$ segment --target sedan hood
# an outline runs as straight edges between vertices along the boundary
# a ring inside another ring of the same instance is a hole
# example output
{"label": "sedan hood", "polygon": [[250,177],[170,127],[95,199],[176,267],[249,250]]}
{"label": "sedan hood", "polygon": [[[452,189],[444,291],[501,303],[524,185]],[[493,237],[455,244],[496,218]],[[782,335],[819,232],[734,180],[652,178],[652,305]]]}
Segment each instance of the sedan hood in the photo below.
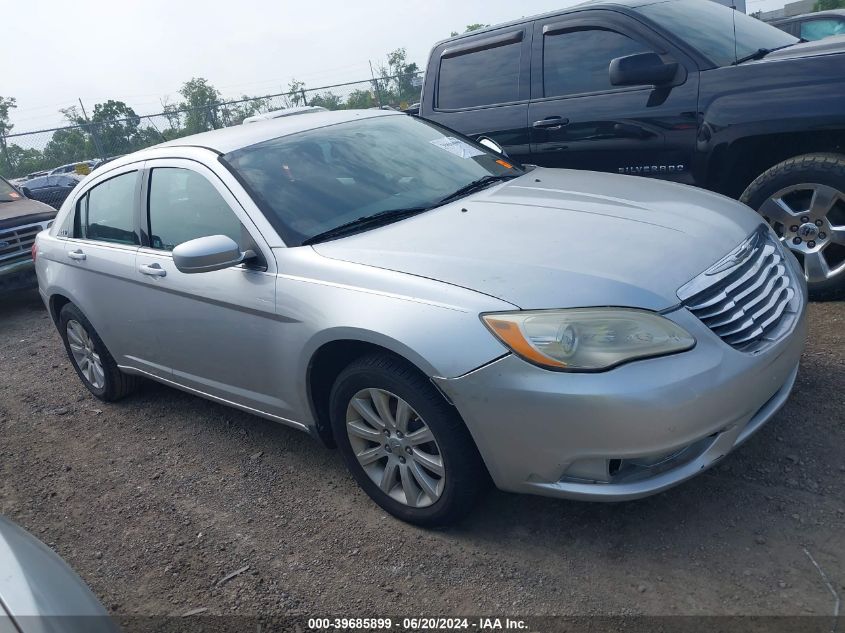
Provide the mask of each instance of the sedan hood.
{"label": "sedan hood", "polygon": [[421,215],[367,232],[313,246],[323,256],[429,278],[484,293],[525,309],[612,305],[662,310],[678,304],[677,289],[729,252],[760,224],[760,216],[734,200],[700,189],[642,178],[571,170],[536,169],[525,175]]}
{"label": "sedan hood", "polygon": [[42,221],[46,219],[50,219],[56,215],[56,210],[45,204],[37,201],[22,197],[20,199],[8,202],[0,202],[0,228],[5,228],[26,223],[33,223]]}

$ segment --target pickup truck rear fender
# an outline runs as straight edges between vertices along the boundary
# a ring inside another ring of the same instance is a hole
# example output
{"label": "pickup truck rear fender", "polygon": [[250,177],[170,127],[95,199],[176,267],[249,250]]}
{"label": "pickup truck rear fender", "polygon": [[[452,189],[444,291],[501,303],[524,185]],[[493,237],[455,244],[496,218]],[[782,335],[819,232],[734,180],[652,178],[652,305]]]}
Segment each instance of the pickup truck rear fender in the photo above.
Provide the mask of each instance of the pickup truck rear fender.
{"label": "pickup truck rear fender", "polygon": [[788,158],[811,152],[845,152],[845,79],[839,72],[839,65],[830,63],[829,55],[771,64],[771,72],[764,72],[765,61],[701,72],[700,109],[701,120],[693,169],[696,182],[726,195],[738,197],[750,182],[768,168]]}

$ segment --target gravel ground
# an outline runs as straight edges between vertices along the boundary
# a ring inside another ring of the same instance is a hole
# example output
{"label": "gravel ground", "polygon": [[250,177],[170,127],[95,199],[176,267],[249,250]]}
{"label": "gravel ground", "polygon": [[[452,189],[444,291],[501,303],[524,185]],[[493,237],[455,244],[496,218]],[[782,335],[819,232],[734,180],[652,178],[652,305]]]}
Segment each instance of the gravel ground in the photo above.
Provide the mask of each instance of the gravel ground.
{"label": "gravel ground", "polygon": [[812,304],[810,308],[811,336],[793,396],[784,409],[748,443],[714,469],[677,488],[643,501],[607,505],[555,500],[491,492],[469,519],[452,530],[424,531],[389,518],[358,489],[336,453],[301,433],[150,382],[128,400],[107,406],[90,396],[76,377],[36,293],[0,299],[0,512],[36,534],[74,567],[111,612],[123,614],[173,614],[207,607],[209,613],[265,613],[322,615],[589,614],[716,614],[831,615],[835,598],[808,556],[816,560],[838,594],[845,597],[845,303]]}

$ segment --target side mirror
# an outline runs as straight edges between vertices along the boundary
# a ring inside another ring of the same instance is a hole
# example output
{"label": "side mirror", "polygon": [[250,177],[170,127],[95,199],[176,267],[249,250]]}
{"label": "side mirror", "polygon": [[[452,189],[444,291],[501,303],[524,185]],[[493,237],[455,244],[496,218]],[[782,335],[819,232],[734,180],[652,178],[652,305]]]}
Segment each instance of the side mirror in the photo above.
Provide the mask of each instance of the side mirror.
{"label": "side mirror", "polygon": [[654,85],[659,85],[667,83],[674,79],[678,69],[678,62],[665,63],[656,53],[647,52],[616,58],[611,61],[609,67],[610,83],[615,86]]}
{"label": "side mirror", "polygon": [[30,189],[28,187],[22,186],[21,191],[25,197],[30,198],[32,197],[32,193]]}
{"label": "side mirror", "polygon": [[174,264],[179,271],[187,274],[207,272],[223,269],[240,264],[254,255],[252,251],[242,252],[236,242],[224,235],[215,235],[194,239],[180,244],[173,249],[172,256]]}
{"label": "side mirror", "polygon": [[506,151],[495,141],[487,137],[481,137],[476,141],[480,144],[496,153],[506,157]]}

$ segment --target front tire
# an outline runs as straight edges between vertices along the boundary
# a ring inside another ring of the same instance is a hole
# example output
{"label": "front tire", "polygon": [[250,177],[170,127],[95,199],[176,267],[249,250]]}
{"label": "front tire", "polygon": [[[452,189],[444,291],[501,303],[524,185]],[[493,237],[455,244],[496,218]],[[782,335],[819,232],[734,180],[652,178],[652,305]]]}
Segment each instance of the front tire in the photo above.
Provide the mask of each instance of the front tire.
{"label": "front tire", "polygon": [[330,413],[334,436],[346,464],[361,487],[382,508],[403,521],[424,526],[445,525],[457,521],[470,511],[488,483],[489,477],[472,438],[456,411],[421,373],[405,362],[386,354],[376,354],[358,359],[341,372],[334,384],[330,398]]}
{"label": "front tire", "polygon": [[60,311],[58,328],[69,358],[76,372],[86,388],[97,398],[106,402],[111,402],[121,399],[135,390],[139,382],[139,378],[122,373],[112,356],[89,321],[75,305],[68,303]]}
{"label": "front tire", "polygon": [[786,160],[769,169],[752,182],[739,199],[760,213],[801,262],[812,299],[827,299],[839,294],[845,287],[845,156],[837,154],[808,154]]}

